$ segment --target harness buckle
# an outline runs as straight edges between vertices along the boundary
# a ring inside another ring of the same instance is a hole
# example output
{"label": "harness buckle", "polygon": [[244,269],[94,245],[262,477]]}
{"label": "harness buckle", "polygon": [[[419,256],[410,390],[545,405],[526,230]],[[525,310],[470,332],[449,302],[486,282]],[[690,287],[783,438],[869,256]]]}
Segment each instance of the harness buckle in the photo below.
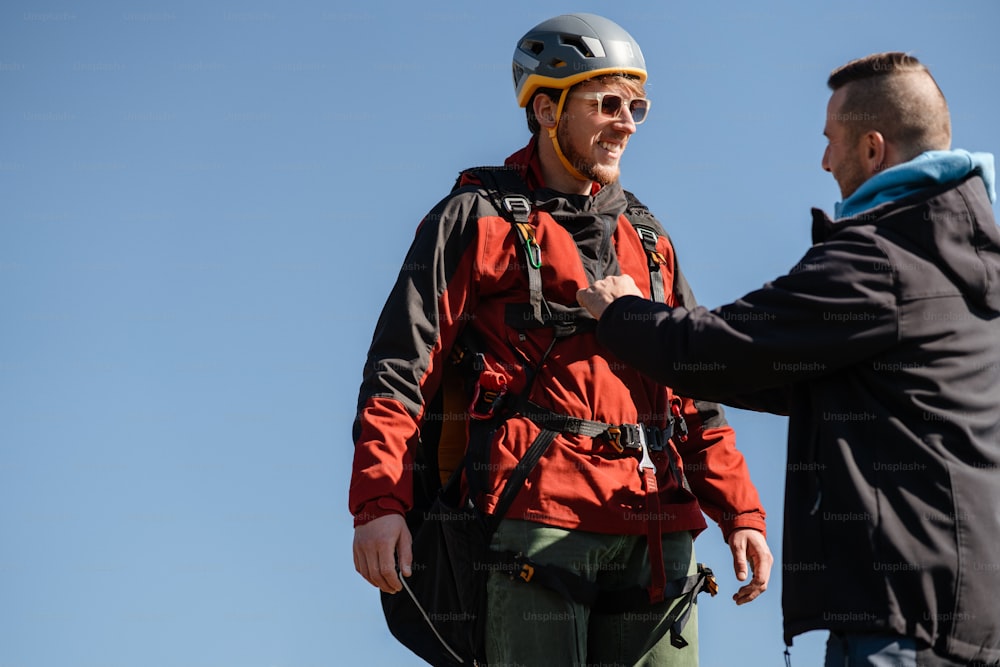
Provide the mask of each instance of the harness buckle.
{"label": "harness buckle", "polygon": [[501,203],[504,209],[513,215],[517,219],[523,218],[526,221],[531,209],[531,204],[525,195],[506,195],[501,199]]}
{"label": "harness buckle", "polygon": [[705,577],[704,588],[713,598],[718,592],[719,589],[717,581],[711,569],[707,567],[703,567],[703,573]]}
{"label": "harness buckle", "polygon": [[481,384],[476,383],[473,397],[468,410],[470,418],[478,420],[487,420],[493,417],[501,399],[506,393],[506,387],[502,387],[495,390],[484,389]]}
{"label": "harness buckle", "polygon": [[671,411],[674,419],[673,428],[673,437],[680,443],[686,442],[688,436],[688,427],[685,419],[681,411],[680,402],[671,402]]}
{"label": "harness buckle", "polygon": [[665,431],[655,426],[651,426],[639,425],[645,430],[647,446],[651,452],[662,452],[665,448],[667,435]]}
{"label": "harness buckle", "polygon": [[641,434],[644,427],[638,424],[622,424],[621,427],[625,432],[625,447],[631,449],[641,449],[644,439]]}
{"label": "harness buckle", "polygon": [[624,451],[624,445],[622,442],[622,432],[620,427],[616,426],[610,426],[606,431],[605,435],[610,445],[620,454]]}
{"label": "harness buckle", "polygon": [[634,226],[635,230],[642,241],[645,245],[651,245],[654,249],[657,241],[657,234],[651,229],[641,226]]}
{"label": "harness buckle", "polygon": [[623,453],[625,449],[638,450],[642,448],[642,437],[640,433],[645,427],[641,425],[625,423],[623,424],[613,425],[608,427],[604,434],[609,443],[619,454]]}
{"label": "harness buckle", "polygon": [[641,452],[641,456],[638,467],[641,476],[644,470],[652,470],[655,475],[656,468],[649,454],[649,447],[647,446],[646,431],[644,427],[640,426],[638,427],[639,439],[639,444]]}
{"label": "harness buckle", "polygon": [[531,582],[535,573],[535,568],[531,561],[521,551],[513,556],[513,563],[514,567],[509,570],[508,576],[512,581],[516,576],[525,582]]}

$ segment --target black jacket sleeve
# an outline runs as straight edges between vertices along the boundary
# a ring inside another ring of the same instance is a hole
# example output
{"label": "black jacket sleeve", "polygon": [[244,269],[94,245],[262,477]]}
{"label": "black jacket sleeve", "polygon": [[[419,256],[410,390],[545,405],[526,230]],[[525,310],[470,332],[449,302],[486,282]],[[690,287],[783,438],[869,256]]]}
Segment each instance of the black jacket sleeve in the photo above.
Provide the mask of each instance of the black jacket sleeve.
{"label": "black jacket sleeve", "polygon": [[774,398],[803,381],[832,372],[873,355],[897,341],[898,318],[892,272],[878,269],[887,263],[886,255],[873,243],[846,233],[832,241],[812,247],[793,271],[732,303],[710,311],[702,307],[674,308],[635,297],[622,297],[609,306],[598,323],[598,339],[615,354],[654,379],[688,395],[734,405],[783,413],[781,401]]}

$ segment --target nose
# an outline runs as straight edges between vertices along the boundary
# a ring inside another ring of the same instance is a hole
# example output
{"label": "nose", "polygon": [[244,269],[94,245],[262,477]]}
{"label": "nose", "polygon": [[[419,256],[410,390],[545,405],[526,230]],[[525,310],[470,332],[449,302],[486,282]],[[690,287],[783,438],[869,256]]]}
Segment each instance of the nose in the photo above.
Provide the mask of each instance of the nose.
{"label": "nose", "polygon": [[615,125],[618,130],[630,135],[636,132],[637,127],[627,105],[622,105],[622,106],[615,120]]}
{"label": "nose", "polygon": [[821,166],[823,170],[832,173],[829,161],[830,146],[828,144],[825,150],[821,162]]}

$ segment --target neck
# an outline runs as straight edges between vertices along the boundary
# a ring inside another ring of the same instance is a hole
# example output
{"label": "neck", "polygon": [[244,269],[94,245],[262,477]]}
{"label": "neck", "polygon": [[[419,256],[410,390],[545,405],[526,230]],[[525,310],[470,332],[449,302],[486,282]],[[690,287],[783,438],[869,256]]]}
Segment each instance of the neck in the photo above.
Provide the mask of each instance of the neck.
{"label": "neck", "polygon": [[555,151],[552,141],[546,136],[544,128],[538,138],[538,154],[543,178],[547,187],[568,194],[579,194],[590,195],[593,190],[593,180],[582,180],[567,171]]}

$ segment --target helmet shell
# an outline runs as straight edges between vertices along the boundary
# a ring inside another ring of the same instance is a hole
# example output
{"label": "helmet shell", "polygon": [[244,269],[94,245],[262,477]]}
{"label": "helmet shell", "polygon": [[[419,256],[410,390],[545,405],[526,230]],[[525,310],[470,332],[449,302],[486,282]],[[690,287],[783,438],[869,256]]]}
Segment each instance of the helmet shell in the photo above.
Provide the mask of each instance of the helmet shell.
{"label": "helmet shell", "polygon": [[566,89],[581,81],[603,74],[622,73],[634,76],[642,83],[647,77],[644,59],[638,44],[627,31],[611,20],[594,14],[579,13],[562,15],[546,20],[533,28],[520,39],[514,52],[512,70],[517,100],[520,107],[525,107],[538,88]]}

